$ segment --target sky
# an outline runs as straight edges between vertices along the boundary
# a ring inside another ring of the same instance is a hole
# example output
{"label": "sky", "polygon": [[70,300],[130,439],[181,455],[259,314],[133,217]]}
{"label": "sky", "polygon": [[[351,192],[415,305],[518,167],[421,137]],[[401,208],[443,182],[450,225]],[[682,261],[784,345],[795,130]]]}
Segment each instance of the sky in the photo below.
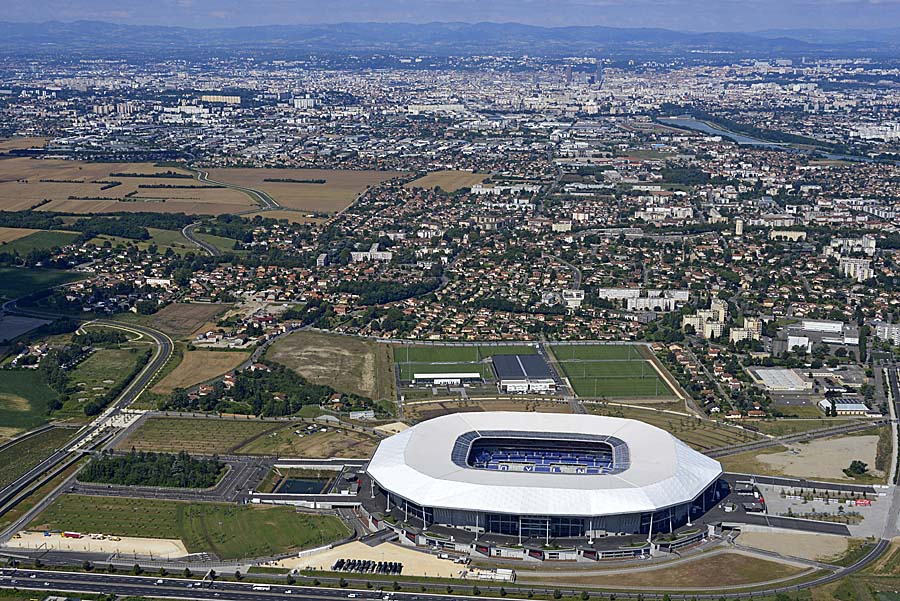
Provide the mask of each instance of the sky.
{"label": "sky", "polygon": [[659,27],[683,31],[755,31],[767,29],[813,28],[818,29],[867,29],[900,27],[900,0],[1,0],[0,20],[29,22],[91,20],[144,25],[175,25],[193,27],[225,27],[279,24],[306,24],[348,22],[406,22],[419,23],[437,21],[492,22],[515,22],[545,26],[596,25],[619,27]]}

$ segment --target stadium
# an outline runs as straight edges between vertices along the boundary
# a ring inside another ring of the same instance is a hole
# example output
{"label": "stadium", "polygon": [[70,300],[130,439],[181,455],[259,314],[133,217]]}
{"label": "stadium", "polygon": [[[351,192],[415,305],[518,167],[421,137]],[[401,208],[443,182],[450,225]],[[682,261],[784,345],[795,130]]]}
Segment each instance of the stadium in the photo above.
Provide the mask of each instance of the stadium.
{"label": "stadium", "polygon": [[711,508],[717,500],[717,483],[722,471],[720,463],[695,451],[665,431],[639,421],[602,416],[516,412],[456,413],[426,421],[381,442],[367,467],[374,494],[383,496],[386,509],[425,529],[433,525],[461,528],[473,532],[524,538],[593,538],[613,534],[650,534],[673,531]]}

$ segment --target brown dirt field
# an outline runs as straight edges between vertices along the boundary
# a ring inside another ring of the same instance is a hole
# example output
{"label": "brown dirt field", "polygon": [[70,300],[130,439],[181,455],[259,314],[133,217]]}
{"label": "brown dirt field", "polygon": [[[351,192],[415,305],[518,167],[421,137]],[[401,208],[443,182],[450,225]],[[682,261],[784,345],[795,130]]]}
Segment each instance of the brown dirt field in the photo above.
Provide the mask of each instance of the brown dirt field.
{"label": "brown dirt field", "polygon": [[[647,570],[615,571],[607,575],[567,577],[564,573],[553,578],[561,585],[581,584],[626,586],[630,588],[685,589],[716,586],[721,587],[746,585],[800,575],[804,570],[796,566],[766,560],[740,553],[725,552],[710,556],[699,555],[696,559],[668,567],[662,566],[658,569]],[[530,579],[525,572],[520,572],[518,580],[524,582]]]}
{"label": "brown dirt field", "polygon": [[[401,172],[304,169],[278,169],[227,168],[223,169],[212,169],[208,172],[210,180],[223,182],[265,192],[285,208],[332,213],[340,211],[350,205],[367,187],[404,174]],[[326,179],[326,184],[281,183],[263,181],[267,178],[290,179]]]}
{"label": "brown dirt field", "polygon": [[171,336],[179,338],[186,337],[211,320],[230,305],[219,304],[184,303],[174,303],[166,306],[147,320],[147,325],[154,328],[159,329]]}
{"label": "brown dirt field", "polygon": [[[188,175],[193,175],[185,170],[157,167],[150,163],[85,163],[77,161],[13,158],[0,161],[0,209],[22,210],[48,198],[53,202],[40,206],[41,210],[95,213],[118,211],[142,211],[220,214],[250,209],[255,206],[251,199],[239,191],[221,188],[180,188],[162,189],[140,188],[141,185],[202,185],[195,180],[162,178],[114,177],[109,174],[118,172],[155,174],[171,170]],[[132,200],[121,202],[114,200],[76,200],[68,197],[125,199],[133,192]],[[103,190],[101,181],[121,181],[119,186]],[[50,182],[40,180],[66,180]]]}
{"label": "brown dirt field", "polygon": [[229,372],[246,360],[250,356],[250,352],[196,350],[185,352],[181,363],[152,388],[151,392],[162,394],[170,393],[176,388],[188,388]]}
{"label": "brown dirt field", "polygon": [[28,400],[17,395],[2,393],[4,394],[0,394],[0,406],[11,410],[20,411],[26,411],[30,410],[30,404]]}
{"label": "brown dirt field", "polygon": [[[270,434],[265,434],[236,450],[237,453],[248,454],[277,455],[281,457],[306,458],[329,458],[333,457],[356,458],[371,457],[380,439],[371,435],[354,431],[336,429],[326,425],[328,432],[317,431],[312,434],[306,434],[305,425],[295,423]],[[303,432],[303,437],[293,434],[295,430]]]}
{"label": "brown dirt field", "polygon": [[41,230],[22,228],[18,228],[0,227],[0,244],[10,242],[34,233]]}
{"label": "brown dirt field", "polygon": [[444,191],[453,192],[461,188],[467,188],[477,183],[481,183],[491,175],[487,173],[474,173],[467,171],[444,170],[430,173],[405,185],[404,187],[434,188],[440,186]]}
{"label": "brown dirt field", "polygon": [[0,139],[0,153],[5,153],[13,150],[17,150],[35,148],[41,148],[45,147],[48,141],[48,138],[38,137],[15,137],[11,138]]}
{"label": "brown dirt field", "polygon": [[779,553],[787,556],[815,560],[824,560],[841,556],[847,551],[850,539],[840,536],[827,534],[794,532],[749,531],[741,533],[737,540],[738,544],[748,547]]}
{"label": "brown dirt field", "polygon": [[393,366],[390,350],[386,345],[380,345],[367,340],[306,331],[300,331],[285,337],[274,343],[267,352],[267,357],[288,367],[315,384],[327,384],[336,390],[377,399],[394,399],[393,384]]}

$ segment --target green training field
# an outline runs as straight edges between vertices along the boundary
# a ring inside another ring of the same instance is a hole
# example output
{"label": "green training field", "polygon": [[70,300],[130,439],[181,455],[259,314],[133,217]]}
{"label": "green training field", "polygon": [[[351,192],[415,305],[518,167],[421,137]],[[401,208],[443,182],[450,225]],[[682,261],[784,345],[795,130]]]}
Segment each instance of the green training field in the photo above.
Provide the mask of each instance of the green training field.
{"label": "green training field", "polygon": [[32,521],[28,528],[35,530],[64,530],[101,533],[118,536],[181,539],[190,553],[212,552],[222,560],[267,556],[316,547],[338,540],[349,533],[347,527],[336,517],[328,515],[314,515],[299,513],[292,507],[239,505],[109,497],[89,497],[67,494],[61,496]]}
{"label": "green training field", "polygon": [[84,274],[66,271],[45,269],[0,268],[0,297],[11,299],[19,298],[34,292],[76,280],[84,278]]}
{"label": "green training field", "polygon": [[38,370],[22,369],[0,370],[0,428],[11,428],[25,430],[39,426],[48,421],[49,403],[58,395],[47,385],[43,372]]}
{"label": "green training field", "polygon": [[393,345],[394,361],[399,368],[400,380],[409,381],[415,373],[444,373],[479,372],[485,380],[493,377],[493,371],[490,365],[482,360],[500,354],[536,354],[534,345],[482,345],[474,344],[465,346],[431,345]]}
{"label": "green training field", "polygon": [[399,364],[408,363],[454,363],[477,362],[485,358],[498,354],[533,354],[537,351],[530,345],[508,345],[496,346],[482,345],[460,346],[446,346],[438,345],[432,346],[418,345],[393,345],[394,361]]}
{"label": "green training field", "polygon": [[675,398],[674,393],[660,377],[639,346],[632,345],[554,345],[551,348],[560,368],[571,384],[577,396],[585,398]]}

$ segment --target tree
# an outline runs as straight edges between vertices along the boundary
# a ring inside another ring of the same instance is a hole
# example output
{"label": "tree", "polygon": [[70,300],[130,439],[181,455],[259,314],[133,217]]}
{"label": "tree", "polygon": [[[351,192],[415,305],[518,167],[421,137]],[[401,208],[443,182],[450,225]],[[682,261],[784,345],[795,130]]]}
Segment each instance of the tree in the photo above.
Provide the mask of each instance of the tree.
{"label": "tree", "polygon": [[553,598],[556,599],[560,599],[562,598],[562,594],[560,590],[559,589],[555,589],[553,593]]}
{"label": "tree", "polygon": [[858,460],[853,460],[848,468],[843,470],[845,474],[851,477],[855,477],[863,475],[868,472],[868,467],[866,463],[862,461]]}
{"label": "tree", "polygon": [[132,573],[135,575],[140,575],[143,571],[140,565],[135,563],[132,569]]}

